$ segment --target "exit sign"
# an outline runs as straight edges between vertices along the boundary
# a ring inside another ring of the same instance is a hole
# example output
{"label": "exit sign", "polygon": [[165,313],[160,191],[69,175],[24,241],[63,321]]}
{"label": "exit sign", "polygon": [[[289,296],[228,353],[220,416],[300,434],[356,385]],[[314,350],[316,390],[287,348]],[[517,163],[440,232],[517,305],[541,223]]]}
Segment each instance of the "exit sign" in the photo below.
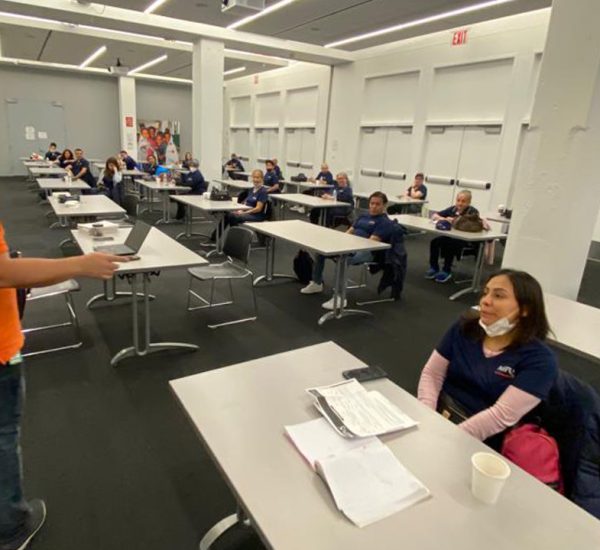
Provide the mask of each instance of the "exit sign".
{"label": "exit sign", "polygon": [[468,29],[461,29],[463,30],[454,31],[452,37],[452,46],[464,45],[467,41],[467,37]]}

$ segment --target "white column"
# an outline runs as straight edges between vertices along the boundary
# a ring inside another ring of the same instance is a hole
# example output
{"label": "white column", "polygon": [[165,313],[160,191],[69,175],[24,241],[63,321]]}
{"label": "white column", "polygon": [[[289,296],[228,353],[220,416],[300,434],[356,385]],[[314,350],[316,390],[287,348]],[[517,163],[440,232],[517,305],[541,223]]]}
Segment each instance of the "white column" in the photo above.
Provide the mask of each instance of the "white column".
{"label": "white column", "polygon": [[600,3],[596,0],[554,0],[541,69],[538,88],[536,92],[529,130],[526,134],[512,203],[514,210],[503,265],[528,271],[540,281],[545,291],[571,299],[577,297],[600,203],[600,152],[600,35],[597,31],[600,25]]}
{"label": "white column", "polygon": [[200,168],[207,181],[221,176],[223,133],[223,83],[224,61],[224,43],[209,39],[199,39],[193,45],[193,92],[192,96],[193,154],[200,162]]}
{"label": "white column", "polygon": [[118,77],[119,115],[119,124],[121,149],[127,151],[131,157],[136,160],[145,161],[145,159],[137,159],[137,145],[136,141],[137,135],[136,104],[136,83],[133,77]]}

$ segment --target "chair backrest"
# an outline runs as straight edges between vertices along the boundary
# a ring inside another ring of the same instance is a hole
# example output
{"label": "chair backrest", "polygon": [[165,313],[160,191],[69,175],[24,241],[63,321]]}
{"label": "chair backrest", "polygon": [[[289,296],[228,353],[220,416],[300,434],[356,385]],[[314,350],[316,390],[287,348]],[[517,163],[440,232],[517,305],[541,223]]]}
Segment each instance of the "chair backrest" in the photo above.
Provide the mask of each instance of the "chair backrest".
{"label": "chair backrest", "polygon": [[250,249],[254,234],[250,229],[243,227],[236,226],[228,228],[223,248],[224,254],[247,265],[249,260]]}
{"label": "chair backrest", "polygon": [[264,216],[265,216],[265,220],[271,220],[273,215],[273,204],[270,199],[268,199],[265,204],[263,208]]}
{"label": "chair backrest", "polygon": [[126,211],[129,216],[137,216],[138,212],[139,199],[137,196],[128,194],[123,197],[123,202],[122,206]]}

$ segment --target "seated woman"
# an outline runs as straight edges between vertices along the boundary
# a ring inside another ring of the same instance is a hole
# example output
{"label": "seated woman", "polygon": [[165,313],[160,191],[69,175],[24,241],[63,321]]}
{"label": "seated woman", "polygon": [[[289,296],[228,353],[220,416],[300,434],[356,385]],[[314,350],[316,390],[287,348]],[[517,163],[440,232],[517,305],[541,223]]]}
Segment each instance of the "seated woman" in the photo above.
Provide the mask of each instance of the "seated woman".
{"label": "seated woman", "polygon": [[[326,226],[331,227],[335,218],[339,216],[346,216],[352,212],[353,200],[353,193],[349,183],[348,177],[345,172],[341,172],[336,175],[336,179],[333,190],[329,192],[325,191],[320,197],[327,200],[334,200],[350,204],[350,208],[344,206],[326,209]],[[322,208],[313,208],[310,213],[310,222],[318,225],[321,214]]]}
{"label": "seated woman", "polygon": [[[490,278],[486,284],[479,303],[480,311],[467,314],[452,326],[432,353],[421,374],[418,389],[418,400],[459,424],[459,427],[480,440],[486,440],[514,425],[547,398],[556,378],[558,369],[555,355],[544,342],[549,332],[549,325],[546,317],[542,290],[536,279],[525,272],[505,269]],[[491,441],[492,446],[499,447],[498,441]]]}
{"label": "seated woman", "polygon": [[190,164],[193,160],[193,156],[192,156],[191,152],[186,152],[184,156],[184,158],[181,164],[181,167],[186,170],[190,170]]}
{"label": "seated woman", "polygon": [[[190,187],[189,195],[201,195],[206,192],[208,187],[204,178],[199,169],[199,162],[196,160],[189,160],[189,173],[181,175],[181,185]],[[177,210],[176,219],[183,219],[185,216],[185,206],[182,202],[177,202]]]}
{"label": "seated woman", "polygon": [[268,193],[263,180],[263,171],[256,169],[251,172],[251,180],[253,184],[253,188],[248,194],[243,204],[252,208],[247,210],[239,210],[228,214],[225,219],[225,224],[235,226],[247,222],[265,221],[266,215],[266,208],[268,200]]}
{"label": "seated woman", "polygon": [[125,193],[123,180],[123,176],[120,170],[118,158],[114,157],[109,157],[105,164],[105,168],[101,175],[102,176],[100,182],[106,193],[106,195],[119,205],[122,206]]}
{"label": "seated woman", "polygon": [[58,159],[58,163],[61,168],[65,169],[73,164],[75,160],[73,153],[70,149],[66,148],[68,149],[64,149]]}
{"label": "seated woman", "polygon": [[146,161],[142,166],[142,170],[148,174],[152,176],[156,174],[158,163],[156,156],[153,154],[148,154]]}
{"label": "seated woman", "polygon": [[264,174],[264,184],[269,194],[274,193],[281,193],[280,177],[276,171],[274,162],[271,160],[267,160],[265,163],[266,172]]}

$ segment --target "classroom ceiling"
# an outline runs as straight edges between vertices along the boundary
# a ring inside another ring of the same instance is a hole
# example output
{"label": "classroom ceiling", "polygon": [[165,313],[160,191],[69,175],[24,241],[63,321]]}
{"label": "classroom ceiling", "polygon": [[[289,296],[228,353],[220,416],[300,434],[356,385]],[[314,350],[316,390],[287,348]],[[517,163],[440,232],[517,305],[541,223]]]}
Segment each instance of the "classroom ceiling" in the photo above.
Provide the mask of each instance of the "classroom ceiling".
{"label": "classroom ceiling", "polygon": [[[242,27],[238,30],[318,45],[325,45],[344,38],[463,7],[481,3],[481,0],[297,0],[289,5]],[[191,53],[123,41],[103,39],[62,32],[5,24],[0,24],[0,36],[3,56],[77,65],[104,43],[108,51],[90,66],[105,68],[120,59],[121,63],[132,68],[166,53],[169,59],[144,71],[150,74],[191,79]],[[552,0],[516,0],[490,8],[340,47],[349,50],[356,50],[411,37],[550,6]],[[154,14],[224,27],[241,18],[221,11],[221,0],[167,0]],[[225,71],[245,66],[244,71],[225,78],[236,78],[274,68],[269,64],[228,58],[226,62]],[[104,4],[126,9],[143,11],[153,0],[105,0]],[[15,12],[36,15],[35,6],[29,6],[27,10],[18,10],[14,3]],[[129,31],[137,32],[133,21]],[[277,0],[266,0],[267,7]],[[95,21],[94,26],[102,26],[101,21]]]}

